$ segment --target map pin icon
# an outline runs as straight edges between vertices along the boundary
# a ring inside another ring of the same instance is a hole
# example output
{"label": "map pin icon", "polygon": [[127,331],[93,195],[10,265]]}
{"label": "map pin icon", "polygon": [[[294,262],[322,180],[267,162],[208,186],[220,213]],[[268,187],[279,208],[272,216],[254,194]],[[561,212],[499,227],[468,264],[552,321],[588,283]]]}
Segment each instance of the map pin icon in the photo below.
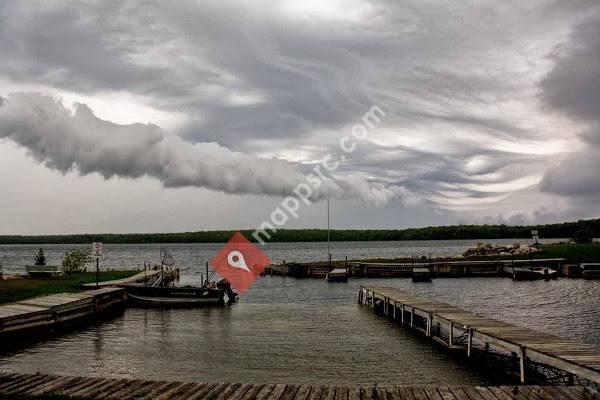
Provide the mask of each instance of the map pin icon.
{"label": "map pin icon", "polygon": [[227,259],[228,263],[231,267],[240,269],[244,270],[248,272],[251,272],[247,265],[246,264],[243,254],[239,251],[237,250],[233,250],[228,254]]}

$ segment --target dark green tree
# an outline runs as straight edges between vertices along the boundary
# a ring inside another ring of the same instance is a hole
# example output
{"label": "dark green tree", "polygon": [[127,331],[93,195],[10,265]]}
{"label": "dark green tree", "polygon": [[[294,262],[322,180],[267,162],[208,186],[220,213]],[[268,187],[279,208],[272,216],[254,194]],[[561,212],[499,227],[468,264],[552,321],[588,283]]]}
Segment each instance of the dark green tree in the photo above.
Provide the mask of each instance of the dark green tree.
{"label": "dark green tree", "polygon": [[38,252],[35,257],[35,265],[39,266],[43,266],[46,265],[46,261],[43,249],[40,248]]}
{"label": "dark green tree", "polygon": [[591,243],[593,240],[593,232],[591,229],[587,228],[583,228],[576,231],[573,238],[574,239],[576,243]]}

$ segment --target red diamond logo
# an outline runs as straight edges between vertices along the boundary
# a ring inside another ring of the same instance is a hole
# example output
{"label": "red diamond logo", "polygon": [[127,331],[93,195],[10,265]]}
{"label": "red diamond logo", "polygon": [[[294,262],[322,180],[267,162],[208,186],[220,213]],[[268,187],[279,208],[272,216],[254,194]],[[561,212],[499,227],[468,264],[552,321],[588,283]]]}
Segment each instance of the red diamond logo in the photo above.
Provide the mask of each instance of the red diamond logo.
{"label": "red diamond logo", "polygon": [[229,241],[209,263],[214,271],[218,273],[223,278],[227,279],[234,288],[240,292],[244,292],[250,287],[263,271],[271,262],[268,256],[246,238],[238,231],[232,237]]}

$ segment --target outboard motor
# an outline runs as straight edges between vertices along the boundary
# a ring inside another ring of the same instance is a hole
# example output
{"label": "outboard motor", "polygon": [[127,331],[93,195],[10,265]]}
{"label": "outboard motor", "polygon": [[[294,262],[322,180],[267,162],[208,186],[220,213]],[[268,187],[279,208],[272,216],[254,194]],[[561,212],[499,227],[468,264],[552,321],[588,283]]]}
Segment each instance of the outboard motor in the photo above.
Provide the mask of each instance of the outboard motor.
{"label": "outboard motor", "polygon": [[231,289],[231,286],[228,280],[224,279],[223,279],[218,282],[217,283],[217,288],[220,289],[224,290],[224,291],[228,298],[228,304],[231,304],[236,302],[237,300],[238,294]]}

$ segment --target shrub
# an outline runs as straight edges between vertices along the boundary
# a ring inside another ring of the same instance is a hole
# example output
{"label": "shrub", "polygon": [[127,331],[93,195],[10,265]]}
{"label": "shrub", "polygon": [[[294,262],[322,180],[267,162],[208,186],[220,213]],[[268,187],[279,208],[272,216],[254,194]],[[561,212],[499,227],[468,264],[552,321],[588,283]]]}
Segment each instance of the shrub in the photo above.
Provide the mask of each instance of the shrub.
{"label": "shrub", "polygon": [[87,250],[79,249],[67,251],[63,259],[63,270],[66,274],[71,273],[85,272],[87,263],[91,261],[91,256]]}
{"label": "shrub", "polygon": [[35,257],[35,265],[38,266],[44,266],[46,265],[46,261],[43,249],[40,248],[38,252]]}

